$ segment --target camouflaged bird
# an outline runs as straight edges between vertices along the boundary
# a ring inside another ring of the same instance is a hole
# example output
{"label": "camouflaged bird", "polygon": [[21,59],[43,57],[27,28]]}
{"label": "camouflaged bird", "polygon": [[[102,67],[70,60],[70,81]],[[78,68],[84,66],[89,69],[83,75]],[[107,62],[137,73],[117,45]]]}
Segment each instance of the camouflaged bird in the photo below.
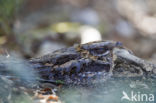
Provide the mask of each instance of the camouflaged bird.
{"label": "camouflaged bird", "polygon": [[91,43],[75,45],[71,47],[58,50],[54,52],[38,58],[34,58],[30,60],[30,63],[34,65],[35,70],[39,71],[40,74],[43,79],[48,81],[52,80],[61,81],[66,84],[87,84],[101,82],[106,81],[108,78],[113,77],[135,77],[142,76],[148,72],[148,74],[153,74],[155,72],[156,66],[153,64],[148,63],[145,61],[133,55],[133,53],[125,48],[120,42],[108,41],[99,41],[95,42],[91,42]]}

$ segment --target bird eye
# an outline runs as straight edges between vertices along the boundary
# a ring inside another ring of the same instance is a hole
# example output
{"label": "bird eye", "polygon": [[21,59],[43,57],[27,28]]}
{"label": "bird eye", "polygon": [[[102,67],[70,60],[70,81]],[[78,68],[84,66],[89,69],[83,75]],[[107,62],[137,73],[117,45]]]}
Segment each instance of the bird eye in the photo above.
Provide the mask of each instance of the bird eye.
{"label": "bird eye", "polygon": [[91,49],[90,52],[93,56],[94,55],[102,54],[108,51],[108,49],[106,48],[94,48],[96,49]]}

